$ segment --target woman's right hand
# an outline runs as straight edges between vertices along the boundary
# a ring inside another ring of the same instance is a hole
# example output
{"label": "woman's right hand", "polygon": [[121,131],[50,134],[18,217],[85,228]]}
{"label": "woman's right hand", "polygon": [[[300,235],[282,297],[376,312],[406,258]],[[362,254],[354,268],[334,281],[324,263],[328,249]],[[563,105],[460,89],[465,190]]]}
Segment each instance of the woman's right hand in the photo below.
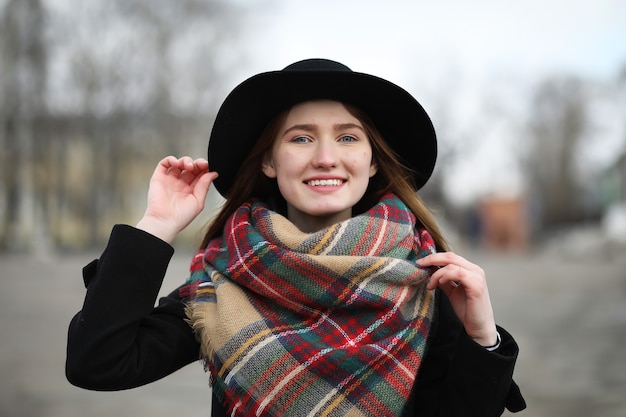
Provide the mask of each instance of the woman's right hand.
{"label": "woman's right hand", "polygon": [[208,162],[202,158],[194,160],[187,156],[180,158],[169,156],[159,162],[151,178],[148,194],[147,208],[142,219],[138,222],[137,227],[171,244],[177,234],[187,226],[203,210],[207,193],[212,182],[218,176],[217,172],[209,172]]}

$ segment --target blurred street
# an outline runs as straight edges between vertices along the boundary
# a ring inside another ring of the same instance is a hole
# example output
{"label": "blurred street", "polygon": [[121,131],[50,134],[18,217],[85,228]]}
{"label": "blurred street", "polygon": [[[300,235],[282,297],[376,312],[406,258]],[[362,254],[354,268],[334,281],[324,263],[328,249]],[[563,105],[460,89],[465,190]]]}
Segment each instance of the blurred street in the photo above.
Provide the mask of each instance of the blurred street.
{"label": "blurred street", "polygon": [[[515,376],[528,402],[528,410],[517,415],[537,417],[582,416],[616,417],[626,415],[626,360],[622,350],[626,344],[626,259],[623,248],[615,249],[585,238],[578,241],[569,236],[534,254],[513,254],[461,253],[486,269],[497,321],[515,336],[521,349]],[[72,386],[65,380],[64,371],[66,329],[71,316],[80,309],[84,293],[80,271],[97,253],[40,259],[20,256],[0,255],[0,275],[2,282],[0,297],[0,326],[2,337],[0,348],[0,415],[9,417],[142,416],[210,416],[210,400],[208,380],[200,364],[190,366],[163,380],[146,387],[124,392],[103,393],[86,391]],[[190,251],[181,251],[176,254],[163,287],[164,293],[184,280]]]}

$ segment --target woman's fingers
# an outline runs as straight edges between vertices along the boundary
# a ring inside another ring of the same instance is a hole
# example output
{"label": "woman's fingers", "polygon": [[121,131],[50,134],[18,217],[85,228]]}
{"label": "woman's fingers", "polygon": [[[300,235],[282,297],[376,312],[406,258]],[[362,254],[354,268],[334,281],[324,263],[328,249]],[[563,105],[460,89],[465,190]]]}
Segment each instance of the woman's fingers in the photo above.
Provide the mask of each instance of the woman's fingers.
{"label": "woman's fingers", "polygon": [[441,267],[434,272],[431,276],[427,285],[427,289],[433,289],[438,286],[442,286],[446,284],[449,284],[454,287],[457,287],[462,284],[465,279],[466,272],[458,265],[451,264],[444,267]]}
{"label": "woman's fingers", "polygon": [[162,174],[180,178],[187,183],[192,183],[195,179],[208,171],[208,161],[203,158],[193,159],[187,155],[180,158],[173,156],[168,156],[161,160],[156,169]]}
{"label": "woman's fingers", "polygon": [[433,289],[439,285],[450,285],[454,287],[461,285],[468,285],[474,283],[484,282],[484,271],[478,266],[468,261],[464,258],[451,252],[442,252],[429,255],[418,260],[418,264],[422,267],[438,267],[438,269],[432,274],[428,284],[428,289]]}
{"label": "woman's fingers", "polygon": [[191,183],[190,181],[190,186],[193,187],[193,193],[199,201],[204,202],[210,186],[215,179],[219,175],[215,172],[210,172],[206,171],[199,175],[197,175]]}
{"label": "woman's fingers", "polygon": [[438,270],[438,274],[433,281],[433,284],[438,283],[439,285],[450,284],[455,287],[457,287],[463,283],[463,280],[466,276],[467,270],[465,270],[459,265],[454,264],[450,264]]}
{"label": "woman's fingers", "polygon": [[478,265],[473,264],[466,259],[452,252],[438,252],[429,255],[425,257],[419,259],[418,261],[421,266],[436,266],[443,267],[452,264],[460,266],[466,269],[474,270],[479,269]]}

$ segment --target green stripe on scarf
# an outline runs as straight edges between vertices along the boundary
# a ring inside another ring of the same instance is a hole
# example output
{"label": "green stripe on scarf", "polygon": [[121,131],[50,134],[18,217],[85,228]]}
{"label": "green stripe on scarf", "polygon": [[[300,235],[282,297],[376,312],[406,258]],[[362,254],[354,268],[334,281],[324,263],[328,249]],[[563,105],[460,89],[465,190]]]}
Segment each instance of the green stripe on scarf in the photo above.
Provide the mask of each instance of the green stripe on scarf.
{"label": "green stripe on scarf", "polygon": [[416,218],[395,195],[387,195],[368,212],[312,234],[302,233],[289,221],[260,202],[250,202],[239,208],[227,222],[223,235],[193,258],[190,277],[181,294],[187,303],[189,320],[199,338],[215,391],[234,415],[348,416],[399,416],[410,393],[421,363],[434,310],[434,293],[424,287],[431,270],[418,268],[415,260],[435,251],[433,239],[423,228],[416,228]]}

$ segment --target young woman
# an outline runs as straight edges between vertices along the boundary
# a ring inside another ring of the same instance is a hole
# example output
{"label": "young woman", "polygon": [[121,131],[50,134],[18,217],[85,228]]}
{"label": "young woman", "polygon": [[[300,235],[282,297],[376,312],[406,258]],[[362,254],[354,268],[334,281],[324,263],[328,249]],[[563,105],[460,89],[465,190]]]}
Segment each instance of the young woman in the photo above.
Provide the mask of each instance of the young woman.
{"label": "young woman", "polygon": [[[496,325],[483,269],[450,251],[431,214],[416,194],[430,177],[436,160],[436,137],[430,120],[415,98],[393,83],[370,75],[355,72],[333,60],[313,59],[294,63],[283,70],[259,74],[241,83],[226,99],[218,113],[209,144],[209,160],[168,157],[160,162],[151,178],[146,213],[136,226],[115,225],[105,252],[83,270],[87,291],[84,306],[70,323],[66,370],[69,382],[92,390],[129,389],[158,379],[202,357],[211,375],[214,415],[341,416],[500,416],[505,407],[514,412],[526,407],[512,376],[518,348],[511,335]],[[188,281],[153,307],[173,249],[169,244],[202,210],[209,185],[213,184],[227,201],[208,229],[199,251],[193,259]]]}

